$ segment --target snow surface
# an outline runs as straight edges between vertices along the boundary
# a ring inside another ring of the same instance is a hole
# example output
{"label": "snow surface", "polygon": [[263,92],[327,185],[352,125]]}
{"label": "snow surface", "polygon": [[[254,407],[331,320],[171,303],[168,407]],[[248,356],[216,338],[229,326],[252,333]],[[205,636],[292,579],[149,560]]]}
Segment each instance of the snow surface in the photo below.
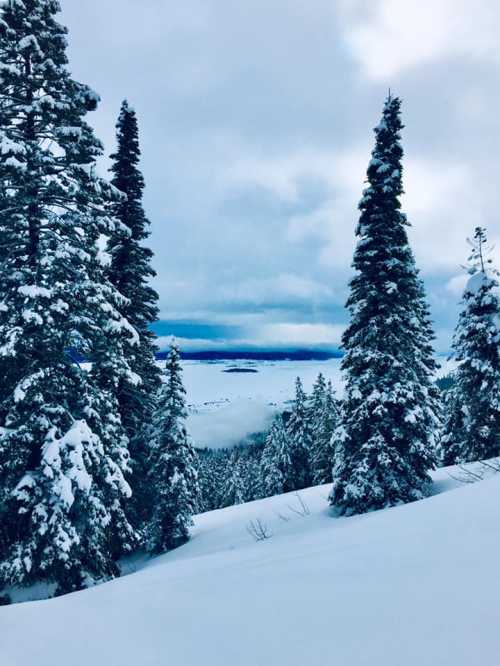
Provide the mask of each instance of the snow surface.
{"label": "snow surface", "polygon": [[[310,513],[303,516],[300,503],[293,493],[197,516],[191,542],[171,553],[136,565],[137,573],[86,591],[56,599],[0,608],[0,665],[5,666],[200,666],[450,666],[499,666],[500,654],[497,631],[500,614],[500,573],[497,562],[500,549],[500,474],[470,486],[451,479],[446,469],[434,473],[436,495],[421,502],[352,518],[334,518],[326,502],[328,486],[307,489],[300,494]],[[249,521],[261,518],[272,537],[257,543],[246,530]]]}

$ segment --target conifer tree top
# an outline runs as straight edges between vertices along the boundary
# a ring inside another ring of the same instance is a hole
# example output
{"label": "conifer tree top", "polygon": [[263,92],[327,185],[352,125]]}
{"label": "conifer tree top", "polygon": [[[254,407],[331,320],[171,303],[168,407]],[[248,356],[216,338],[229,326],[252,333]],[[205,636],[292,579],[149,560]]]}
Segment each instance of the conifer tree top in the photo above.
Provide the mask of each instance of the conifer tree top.
{"label": "conifer tree top", "polygon": [[482,286],[486,286],[490,282],[497,282],[496,278],[500,275],[499,271],[493,266],[493,261],[491,254],[493,248],[488,246],[487,233],[485,228],[480,227],[476,227],[473,239],[468,239],[468,242],[471,247],[471,253],[468,259],[468,272],[471,277],[466,286],[465,293],[475,294]]}
{"label": "conifer tree top", "polygon": [[403,193],[402,176],[403,172],[402,165],[403,150],[401,144],[401,131],[404,127],[400,119],[401,105],[400,98],[389,95],[384,105],[381,121],[374,129],[376,140],[367,172],[369,187],[364,191],[359,206],[362,213],[358,230],[358,235],[363,235],[364,212],[374,205],[379,208],[379,212],[387,214],[388,210],[400,208],[399,198]]}
{"label": "conifer tree top", "polygon": [[[459,361],[471,355],[473,348],[475,355],[488,354],[485,350],[489,345],[493,350],[500,342],[500,300],[498,292],[498,281],[499,271],[494,267],[491,252],[492,248],[487,246],[487,234],[485,228],[477,227],[473,238],[467,240],[472,249],[469,257],[467,270],[470,276],[467,282],[462,299],[465,307],[459,318],[459,323],[455,332],[454,345]],[[498,358],[498,349],[495,356]]]}
{"label": "conifer tree top", "polygon": [[185,406],[185,399],[186,391],[182,379],[182,369],[180,357],[180,350],[176,341],[172,341],[167,359],[165,368],[166,376],[166,381],[163,387],[163,401],[170,411],[171,415],[177,418],[185,418],[187,414]]}
{"label": "conifer tree top", "polygon": [[[111,158],[119,161],[111,169],[115,176],[119,178],[120,172],[121,162],[125,161],[129,164],[138,165],[141,153],[139,143],[139,136],[137,116],[135,110],[130,106],[128,101],[124,100],[121,107],[120,112],[116,126],[118,145],[118,149],[116,154],[111,155]],[[142,176],[139,184],[144,185]]]}
{"label": "conifer tree top", "polygon": [[44,186],[36,196],[39,209],[47,215],[53,215],[55,210],[66,209],[72,200],[71,208],[83,206],[103,191],[110,194],[114,191],[105,180],[97,177],[94,170],[94,162],[102,154],[103,146],[84,119],[86,112],[95,110],[100,97],[87,86],[72,79],[67,67],[67,29],[58,23],[55,16],[61,9],[57,0],[7,0],[0,5],[0,83],[3,90],[1,146],[7,176],[19,179],[31,172],[44,178]]}

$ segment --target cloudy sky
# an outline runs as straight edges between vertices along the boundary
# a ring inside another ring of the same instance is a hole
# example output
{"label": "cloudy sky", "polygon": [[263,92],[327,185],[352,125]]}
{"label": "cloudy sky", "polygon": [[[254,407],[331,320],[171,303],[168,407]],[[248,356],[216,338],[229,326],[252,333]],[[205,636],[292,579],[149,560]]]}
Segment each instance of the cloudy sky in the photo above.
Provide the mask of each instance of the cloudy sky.
{"label": "cloudy sky", "polygon": [[495,0],[482,0],[478,6],[468,0],[145,0],[63,0],[62,20],[70,28],[70,60],[74,76],[98,90],[103,102],[91,120],[109,153],[114,148],[114,125],[121,101],[126,96],[137,110],[141,125],[144,172],[147,184],[145,204],[152,223],[151,245],[155,251],[156,285],[161,297],[161,335],[176,334],[189,347],[240,346],[246,344],[273,346],[336,345],[347,320],[343,307],[347,291],[357,210],[373,140],[373,130],[389,87],[404,100],[405,195],[404,207],[412,224],[411,239],[427,288],[438,335],[439,350],[448,350],[463,282],[461,265],[467,257],[466,237],[480,223],[500,247],[500,45],[500,4]]}

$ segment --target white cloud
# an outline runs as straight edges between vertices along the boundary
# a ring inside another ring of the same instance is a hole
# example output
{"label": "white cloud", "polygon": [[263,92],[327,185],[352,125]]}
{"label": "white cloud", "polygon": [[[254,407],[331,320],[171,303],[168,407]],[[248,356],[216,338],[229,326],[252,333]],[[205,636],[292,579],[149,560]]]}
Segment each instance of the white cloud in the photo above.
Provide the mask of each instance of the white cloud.
{"label": "white cloud", "polygon": [[220,292],[219,298],[226,302],[234,301],[257,305],[262,304],[282,304],[288,302],[311,301],[333,299],[333,293],[331,288],[315,280],[292,274],[282,274],[272,278],[260,279],[247,279],[235,285],[223,285]]}
{"label": "white cloud", "polygon": [[417,159],[407,160],[405,172],[405,195],[403,199],[403,207],[412,226],[409,232],[410,238],[414,247],[418,263],[426,272],[445,269],[455,271],[464,262],[467,252],[466,239],[483,220],[484,198],[485,192],[479,193],[481,189],[476,181],[476,176],[468,167],[451,162],[436,160]]}
{"label": "white cloud", "polygon": [[498,45],[498,33],[500,21],[500,6],[496,0],[483,0],[479,5],[466,0],[370,0],[370,8],[366,0],[362,2],[343,2],[338,5],[340,15],[345,27],[345,41],[361,65],[366,77],[376,81],[389,80],[404,70],[450,56],[464,56],[488,60],[498,64],[500,60]]}
{"label": "white cloud", "polygon": [[215,410],[194,412],[189,415],[188,424],[188,430],[195,443],[199,447],[221,448],[233,446],[252,434],[267,430],[277,410],[266,401],[260,399],[255,400],[237,397],[229,403]]}
{"label": "white cloud", "polygon": [[467,273],[464,272],[463,274],[455,276],[449,279],[445,285],[445,289],[454,296],[459,297],[463,294],[466,285],[469,277]]}
{"label": "white cloud", "polygon": [[242,152],[245,156],[238,155],[232,163],[227,166],[226,173],[226,181],[229,186],[240,185],[246,186],[255,185],[274,193],[277,197],[290,202],[297,201],[301,180],[310,177],[317,177],[326,182],[334,183],[336,168],[335,170],[336,155],[333,151],[303,150],[298,151],[288,150],[278,156],[264,155],[256,155],[251,145],[242,146]]}
{"label": "white cloud", "polygon": [[[419,266],[426,271],[456,270],[464,261],[467,253],[466,238],[471,235],[476,226],[484,224],[485,212],[489,205],[494,205],[495,192],[489,190],[481,180],[482,174],[474,172],[466,165],[440,159],[406,157],[404,161],[404,180],[405,194],[402,200],[402,205],[412,226],[409,233]],[[344,270],[349,266],[355,241],[354,233],[359,214],[357,205],[365,186],[366,172],[370,151],[369,146],[359,146],[331,158],[331,169],[329,173],[332,187],[331,198],[317,208],[309,212],[292,216],[289,220],[287,236],[290,241],[301,243],[314,236],[321,241],[319,260],[323,266],[344,266]],[[494,238],[499,232],[491,228],[490,235]]]}
{"label": "white cloud", "polygon": [[342,334],[345,329],[344,325],[308,324],[279,323],[281,324],[270,324],[262,327],[255,332],[255,341],[267,344],[277,344],[286,346],[295,345],[317,346],[318,345],[339,345]]}
{"label": "white cloud", "polygon": [[[183,350],[188,351],[218,350],[231,348],[236,349],[268,348],[275,349],[299,347],[311,348],[324,347],[339,347],[345,326],[340,324],[304,323],[281,322],[277,323],[263,323],[255,325],[249,325],[245,327],[243,336],[226,339],[222,338],[212,339],[196,339],[177,337],[176,341]],[[159,349],[166,349],[172,341],[172,336],[163,336],[158,339]]]}
{"label": "white cloud", "polygon": [[[136,0],[90,0],[64,3],[63,21],[70,23],[70,65],[77,78],[96,87],[104,102],[89,118],[110,154],[114,146],[114,125],[121,100],[127,96],[137,109],[141,129],[142,163],[146,184],[146,208],[149,216],[162,318],[240,324],[249,337],[265,324],[336,323],[349,279],[358,204],[373,142],[372,127],[376,124],[387,87],[391,85],[403,98],[406,197],[403,205],[412,223],[411,241],[430,290],[438,325],[448,326],[455,311],[455,296],[444,286],[467,258],[466,236],[482,223],[499,246],[497,165],[500,143],[498,68],[499,2],[487,0],[475,4],[465,0],[327,0],[294,3],[287,0],[254,0],[248,3],[226,3],[215,0],[148,0],[138,13]],[[331,299],[332,310],[323,306]]]}

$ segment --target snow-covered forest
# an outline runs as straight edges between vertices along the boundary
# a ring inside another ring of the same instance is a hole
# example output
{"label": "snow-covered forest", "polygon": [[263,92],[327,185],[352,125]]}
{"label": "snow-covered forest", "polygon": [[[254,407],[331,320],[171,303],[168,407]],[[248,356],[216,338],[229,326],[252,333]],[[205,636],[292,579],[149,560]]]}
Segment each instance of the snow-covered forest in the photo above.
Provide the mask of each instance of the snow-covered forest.
{"label": "snow-covered forest", "polygon": [[[13,636],[21,636],[15,625],[44,610],[40,605],[18,611],[15,602],[61,596],[105,583],[145,567],[130,586],[146,585],[161,620],[157,587],[180,608],[180,614],[203,623],[212,609],[198,605],[195,587],[183,593],[175,576],[192,567],[193,558],[239,547],[240,536],[250,540],[249,577],[257,554],[282,530],[279,545],[268,551],[284,590],[305,573],[294,566],[278,570],[283,553],[297,548],[299,558],[317,569],[325,594],[317,609],[328,632],[328,615],[339,597],[344,604],[361,580],[334,551],[364,544],[363,519],[353,519],[351,530],[339,535],[339,520],[393,507],[399,511],[376,513],[368,529],[391,532],[390,558],[400,548],[404,562],[412,548],[417,568],[450,565],[463,541],[436,535],[458,510],[474,521],[474,543],[482,543],[480,515],[497,505],[500,446],[500,281],[485,226],[473,226],[462,247],[466,280],[451,348],[453,372],[439,382],[433,315],[408,234],[410,223],[402,209],[404,169],[402,100],[390,91],[383,103],[357,210],[352,212],[355,247],[346,309],[350,320],[342,336],[342,385],[320,372],[310,392],[297,376],[292,403],[274,410],[271,425],[241,446],[209,448],[197,444],[188,428],[190,398],[184,383],[181,350],[173,337],[165,361],[157,360],[159,349],[152,327],[159,317],[149,222],[143,199],[146,184],[141,168],[140,116],[126,100],[117,116],[115,146],[104,146],[93,131],[90,114],[100,102],[98,94],[73,78],[68,60],[68,32],[59,21],[59,0],[4,0],[0,5],[0,522],[0,604],[0,648],[1,664],[64,664],[49,653],[38,661],[17,659],[13,646],[2,661],[3,626]],[[444,562],[420,564],[421,544],[402,543],[411,520],[426,526],[426,538],[435,539]],[[276,645],[269,645],[269,663],[279,664],[320,664],[321,652],[304,649],[282,660]],[[369,542],[364,552],[365,576],[377,576],[385,555]],[[345,590],[329,589],[327,551],[345,574]],[[261,664],[266,645],[258,645],[255,658],[238,658],[224,647],[218,663]],[[245,563],[226,554],[229,575],[240,581]],[[176,643],[174,663],[195,664],[202,658],[191,645],[183,662]],[[61,622],[66,607],[52,599],[53,622],[69,640]],[[395,602],[399,609],[422,605],[404,595],[405,574]],[[298,613],[306,633],[302,644],[317,640],[303,609]],[[344,641],[339,663],[395,663],[350,658]],[[299,583],[293,605],[313,603]],[[461,664],[444,658],[397,663]],[[345,607],[354,624],[366,608]],[[242,619],[249,633],[259,604]],[[481,573],[481,564],[472,550],[469,565]],[[129,604],[123,580],[115,594]],[[145,613],[147,593],[139,592],[139,611]],[[200,599],[217,593],[204,582]],[[109,174],[102,170],[103,155],[111,160]],[[168,663],[146,655],[143,664]],[[331,621],[347,623],[337,608]],[[165,611],[165,632],[175,609]],[[480,480],[480,491],[468,488]],[[418,594],[417,582],[407,594]],[[464,575],[460,562],[454,573]]]}

